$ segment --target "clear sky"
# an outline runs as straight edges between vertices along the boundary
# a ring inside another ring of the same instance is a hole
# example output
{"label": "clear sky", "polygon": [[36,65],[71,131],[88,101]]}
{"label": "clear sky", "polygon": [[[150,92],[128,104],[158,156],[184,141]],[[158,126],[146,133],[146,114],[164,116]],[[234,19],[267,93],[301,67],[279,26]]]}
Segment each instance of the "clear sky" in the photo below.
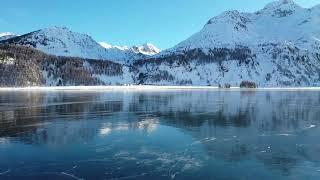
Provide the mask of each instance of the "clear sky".
{"label": "clear sky", "polygon": [[[232,10],[234,9],[247,12],[253,12],[262,8],[269,2],[274,0],[2,0],[0,7],[0,32],[13,32],[21,34],[47,27],[54,26],[64,26],[70,28],[72,31],[89,34],[97,41],[104,41],[114,45],[128,45],[128,46],[150,42],[162,49],[168,48],[173,46],[201,29],[208,20],[226,10]],[[320,4],[320,0],[296,0],[297,3],[304,7],[311,7],[316,4]]]}

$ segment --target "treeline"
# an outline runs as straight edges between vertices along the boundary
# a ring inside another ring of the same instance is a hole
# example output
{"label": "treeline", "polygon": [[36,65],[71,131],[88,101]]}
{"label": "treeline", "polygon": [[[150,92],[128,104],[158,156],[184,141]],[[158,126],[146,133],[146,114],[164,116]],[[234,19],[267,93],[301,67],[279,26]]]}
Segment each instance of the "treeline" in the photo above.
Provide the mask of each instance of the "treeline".
{"label": "treeline", "polygon": [[173,69],[177,67],[184,67],[188,73],[194,70],[191,64],[194,63],[197,65],[204,64],[212,63],[216,63],[221,66],[221,71],[225,71],[223,66],[221,65],[223,61],[237,60],[239,66],[243,64],[249,65],[253,65],[256,61],[256,56],[248,47],[242,46],[237,46],[233,48],[215,48],[209,49],[206,53],[201,49],[182,50],[180,53],[173,53],[168,55],[162,56],[157,56],[153,58],[135,61],[133,64],[133,66],[138,69],[144,68],[147,73],[140,73],[136,81],[140,84],[147,82],[162,82],[160,81],[169,82],[179,85],[192,85],[192,80],[188,79],[180,81],[176,81],[176,78],[169,72],[165,70],[160,70],[161,65],[168,66],[169,69]]}
{"label": "treeline", "polygon": [[148,64],[154,64],[159,65],[163,63],[167,63],[169,65],[175,64],[180,65],[186,65],[190,63],[191,61],[198,60],[197,63],[220,63],[224,61],[233,60],[238,60],[241,65],[241,63],[245,63],[247,64],[252,61],[256,59],[256,55],[251,52],[251,51],[248,47],[242,46],[237,46],[234,48],[213,48],[208,50],[208,52],[205,52],[201,49],[182,50],[181,53],[177,53],[168,55],[166,56],[146,59],[137,61],[134,62],[134,66],[142,66]]}
{"label": "treeline", "polygon": [[8,86],[12,87],[21,86],[35,86],[40,85],[44,83],[41,71],[40,59],[42,59],[45,57],[43,53],[39,53],[39,52],[33,49],[22,47],[7,45],[0,45],[0,86]]}
{"label": "treeline", "polygon": [[[98,79],[95,75],[119,76],[123,74],[123,65],[112,62],[111,61],[83,59],[79,58],[63,57],[48,55],[32,48],[18,45],[6,45],[0,45],[0,86],[5,87],[36,86],[42,86],[49,85],[54,86],[77,85],[104,85],[104,82]],[[50,80],[50,82],[46,81]]]}

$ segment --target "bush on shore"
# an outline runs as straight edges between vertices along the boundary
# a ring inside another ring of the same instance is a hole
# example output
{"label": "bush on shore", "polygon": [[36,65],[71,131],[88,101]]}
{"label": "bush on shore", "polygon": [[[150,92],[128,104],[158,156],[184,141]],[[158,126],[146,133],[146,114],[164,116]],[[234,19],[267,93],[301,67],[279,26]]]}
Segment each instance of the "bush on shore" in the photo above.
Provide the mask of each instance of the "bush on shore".
{"label": "bush on shore", "polygon": [[242,81],[240,85],[240,88],[257,88],[257,86],[255,82],[247,81]]}
{"label": "bush on shore", "polygon": [[231,84],[227,83],[224,85],[224,88],[228,89],[231,88]]}

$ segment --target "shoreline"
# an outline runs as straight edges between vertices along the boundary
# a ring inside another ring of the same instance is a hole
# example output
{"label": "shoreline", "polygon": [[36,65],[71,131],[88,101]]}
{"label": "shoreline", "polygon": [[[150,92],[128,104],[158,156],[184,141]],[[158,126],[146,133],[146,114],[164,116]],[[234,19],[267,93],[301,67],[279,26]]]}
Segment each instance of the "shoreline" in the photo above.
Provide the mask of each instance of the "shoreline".
{"label": "shoreline", "polygon": [[133,90],[141,91],[145,91],[149,90],[153,91],[170,90],[221,90],[225,91],[230,90],[230,91],[234,90],[241,91],[259,91],[263,90],[284,91],[320,91],[320,87],[277,87],[255,88],[243,88],[235,87],[227,88],[223,88],[207,86],[163,86],[143,85],[134,85],[130,86],[71,86],[49,87],[0,87],[0,91],[109,91],[124,90],[135,91]]}

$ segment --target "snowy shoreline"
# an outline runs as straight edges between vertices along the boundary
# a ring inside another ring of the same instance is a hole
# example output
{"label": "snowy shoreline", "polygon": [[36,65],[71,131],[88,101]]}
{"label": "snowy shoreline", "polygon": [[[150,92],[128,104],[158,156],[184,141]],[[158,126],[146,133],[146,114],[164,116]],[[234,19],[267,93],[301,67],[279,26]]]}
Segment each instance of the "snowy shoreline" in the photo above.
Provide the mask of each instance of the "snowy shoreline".
{"label": "snowy shoreline", "polygon": [[124,91],[128,90],[131,91],[148,91],[179,90],[228,90],[233,91],[231,90],[242,91],[259,91],[263,90],[282,91],[303,91],[307,90],[320,91],[320,87],[273,87],[263,88],[249,89],[236,87],[232,87],[229,89],[216,87],[206,86],[163,86],[141,85],[133,85],[131,86],[80,86],[46,87],[0,87],[0,91],[115,91],[119,90]]}

